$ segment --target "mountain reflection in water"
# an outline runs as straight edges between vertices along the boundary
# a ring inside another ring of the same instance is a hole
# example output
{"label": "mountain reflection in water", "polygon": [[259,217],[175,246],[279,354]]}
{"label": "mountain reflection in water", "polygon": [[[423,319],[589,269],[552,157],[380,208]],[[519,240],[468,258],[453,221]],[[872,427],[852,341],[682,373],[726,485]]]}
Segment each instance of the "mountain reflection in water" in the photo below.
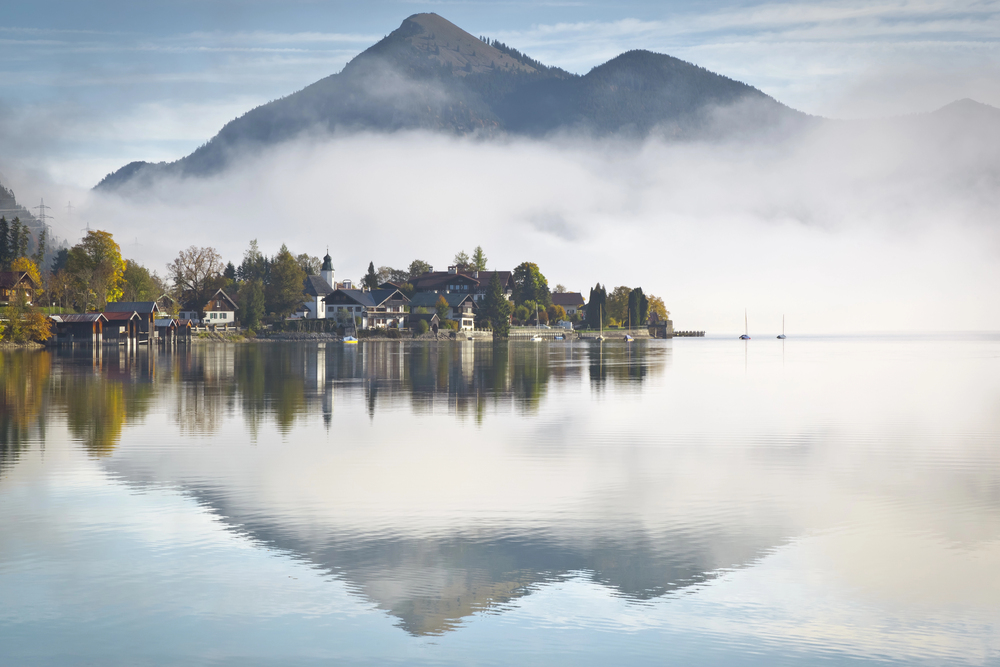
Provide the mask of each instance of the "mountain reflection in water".
{"label": "mountain reflection in water", "polygon": [[[475,343],[413,344],[402,342],[347,346],[334,344],[210,345],[164,351],[77,350],[3,356],[6,384],[21,383],[4,391],[4,400],[18,402],[5,411],[4,460],[17,455],[17,444],[31,424],[43,428],[44,401],[65,414],[71,435],[93,456],[106,457],[119,445],[125,423],[140,423],[152,404],[158,401],[183,435],[217,436],[237,412],[254,442],[264,423],[273,422],[280,433],[291,434],[297,422],[307,422],[318,413],[327,432],[331,429],[337,397],[362,397],[369,420],[382,413],[398,418],[404,405],[416,416],[444,412],[481,423],[487,410],[535,413],[552,383],[587,377],[592,386],[641,383],[648,375],[662,373],[669,363],[670,347],[620,344],[502,345]],[[216,511],[224,521],[259,541],[299,555],[353,583],[357,590],[399,618],[403,628],[414,634],[435,634],[450,629],[465,615],[500,605],[528,592],[533,585],[580,571],[634,599],[646,599],[706,579],[711,571],[751,560],[778,539],[742,541],[722,559],[706,550],[705,543],[669,532],[654,538],[639,526],[618,525],[610,534],[553,531],[551,526],[461,528],[430,535],[368,534],[347,530],[314,515],[305,520],[278,508],[248,507],[237,501],[254,481],[232,476],[225,461],[215,475],[203,462],[167,474],[146,465],[145,455],[160,457],[162,452],[131,449],[106,465],[127,481],[178,483]],[[285,454],[305,457],[296,463],[307,468],[316,452],[296,450]],[[421,445],[421,437],[404,425],[403,439]],[[49,377],[53,361],[60,371]],[[424,439],[448,438],[427,433]]]}
{"label": "mountain reflection in water", "polygon": [[[747,647],[794,645],[814,659],[836,650],[868,658],[984,663],[998,654],[995,614],[1000,547],[997,340],[825,340],[743,344],[708,339],[684,341],[522,343],[499,346],[467,342],[420,343],[196,345],[176,350],[0,352],[0,498],[11,507],[0,523],[10,541],[0,544],[0,582],[26,581],[56,592],[49,570],[30,575],[48,540],[75,535],[50,553],[66,557],[68,578],[88,603],[117,578],[78,582],[78,555],[102,552],[123,521],[125,529],[165,533],[136,566],[129,584],[169,567],[172,582],[202,582],[203,546],[173,547],[186,521],[201,521],[189,508],[170,522],[154,513],[122,514],[134,503],[178,494],[188,508],[194,498],[214,530],[249,551],[307,565],[321,574],[312,592],[321,597],[347,588],[348,613],[377,607],[406,633],[385,629],[406,642],[437,635],[471,641],[494,612],[521,628],[534,629],[539,606],[559,628],[585,626],[568,603],[549,593],[580,584],[598,592],[587,612],[598,631],[615,634],[639,619],[657,638],[639,652],[651,663],[661,658],[659,639],[688,623],[710,636],[746,636]],[[74,533],[45,509],[52,493],[93,510]],[[236,589],[263,593],[269,584],[250,575]],[[621,603],[620,618],[606,617],[601,595]],[[570,652],[550,627],[537,636]],[[961,633],[974,631],[982,639],[975,655]],[[273,613],[266,601],[248,619]],[[688,617],[684,609],[721,610]],[[223,614],[205,622],[224,628]],[[33,520],[54,525],[33,532]],[[195,583],[183,595],[201,596]],[[773,663],[796,662],[783,653]]]}

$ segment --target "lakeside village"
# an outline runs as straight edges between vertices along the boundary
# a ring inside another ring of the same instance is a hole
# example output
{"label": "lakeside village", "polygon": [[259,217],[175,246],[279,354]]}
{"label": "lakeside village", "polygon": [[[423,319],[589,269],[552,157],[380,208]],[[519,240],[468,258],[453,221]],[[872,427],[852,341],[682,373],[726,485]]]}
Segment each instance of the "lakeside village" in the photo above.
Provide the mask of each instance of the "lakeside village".
{"label": "lakeside village", "polygon": [[641,287],[615,287],[610,293],[599,283],[589,290],[588,298],[559,284],[552,288],[536,263],[524,262],[509,270],[492,269],[481,246],[470,255],[459,251],[445,271],[436,271],[424,260],[415,260],[404,270],[370,264],[361,280],[337,280],[329,251],[322,259],[306,254],[294,255],[283,245],[275,256],[266,257],[252,240],[239,265],[224,260],[214,248],[189,247],[168,264],[165,278],[122,255],[121,248],[108,231],[88,231],[79,244],[53,252],[46,249],[44,232],[36,239],[23,224],[0,217],[0,339],[9,344],[84,345],[189,342],[194,336],[235,340],[257,337],[294,338],[311,332],[353,339],[371,337],[531,338],[540,339],[583,337],[601,332],[610,337],[638,336],[671,337],[675,334],[662,298],[645,294]]}

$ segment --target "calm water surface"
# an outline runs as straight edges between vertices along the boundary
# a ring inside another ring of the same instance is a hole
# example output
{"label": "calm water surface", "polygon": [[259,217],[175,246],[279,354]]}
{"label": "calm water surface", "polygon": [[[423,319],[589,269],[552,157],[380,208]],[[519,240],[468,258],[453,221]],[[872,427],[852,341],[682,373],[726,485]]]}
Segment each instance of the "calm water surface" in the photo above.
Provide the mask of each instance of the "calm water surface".
{"label": "calm water surface", "polygon": [[307,665],[311,664],[584,665],[1000,664],[1000,337],[848,338],[737,341],[704,339],[637,342],[511,344],[431,343],[197,345],[176,351],[2,353],[0,361],[0,665]]}

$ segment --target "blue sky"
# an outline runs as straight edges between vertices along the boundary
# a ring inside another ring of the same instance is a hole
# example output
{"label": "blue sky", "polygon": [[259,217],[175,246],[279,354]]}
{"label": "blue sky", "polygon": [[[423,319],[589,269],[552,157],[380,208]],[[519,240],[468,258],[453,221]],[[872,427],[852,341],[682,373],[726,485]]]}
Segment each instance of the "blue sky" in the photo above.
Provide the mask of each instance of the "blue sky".
{"label": "blue sky", "polygon": [[835,117],[870,117],[928,111],[965,96],[1000,107],[1000,3],[938,0],[851,2],[550,2],[402,1],[350,2],[243,0],[70,2],[69,0],[11,3],[0,17],[0,172],[32,170],[58,182],[87,185],[131,159],[168,160],[179,158],[208,139],[227,121],[258,104],[292,92],[342,68],[350,58],[398,26],[408,14],[433,10],[474,34],[494,36],[547,63],[581,73],[627,49],[642,48],[668,53],[756,86],[789,105],[811,113]]}

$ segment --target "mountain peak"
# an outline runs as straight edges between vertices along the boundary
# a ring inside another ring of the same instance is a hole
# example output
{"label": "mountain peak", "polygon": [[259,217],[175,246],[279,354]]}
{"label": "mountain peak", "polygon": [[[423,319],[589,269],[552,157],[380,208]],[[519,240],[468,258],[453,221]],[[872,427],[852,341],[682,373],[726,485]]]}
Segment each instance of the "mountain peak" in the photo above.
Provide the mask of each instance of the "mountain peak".
{"label": "mountain peak", "polygon": [[419,13],[406,18],[397,30],[359,56],[357,60],[362,62],[373,56],[391,56],[398,60],[408,60],[414,58],[450,69],[453,74],[461,77],[471,74],[482,74],[494,72],[509,72],[534,73],[538,70],[530,64],[481,40],[435,13]]}

